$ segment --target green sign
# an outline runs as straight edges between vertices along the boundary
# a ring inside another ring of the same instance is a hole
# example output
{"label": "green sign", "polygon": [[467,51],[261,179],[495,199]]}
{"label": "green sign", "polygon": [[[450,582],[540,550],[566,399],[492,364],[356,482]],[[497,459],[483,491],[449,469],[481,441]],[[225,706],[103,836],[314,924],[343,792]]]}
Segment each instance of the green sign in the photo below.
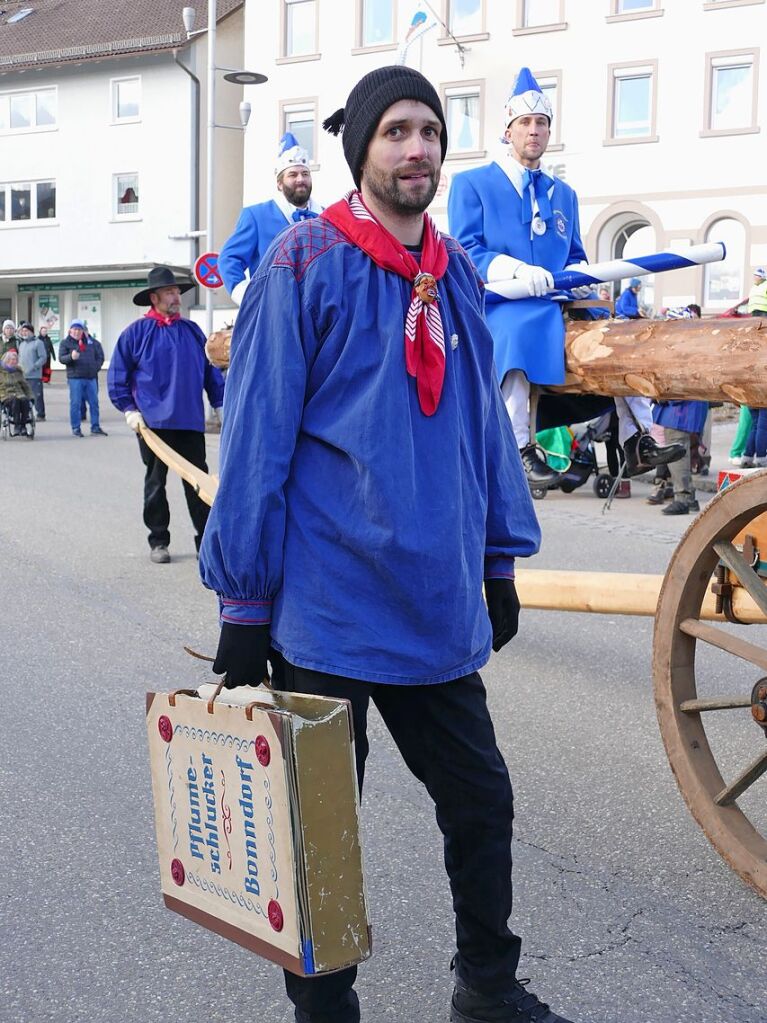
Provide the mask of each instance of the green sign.
{"label": "green sign", "polygon": [[141,289],[146,287],[146,279],[114,280],[77,282],[65,282],[30,284],[22,284],[18,286],[18,293],[73,291],[87,291],[97,289],[101,290],[118,288]]}

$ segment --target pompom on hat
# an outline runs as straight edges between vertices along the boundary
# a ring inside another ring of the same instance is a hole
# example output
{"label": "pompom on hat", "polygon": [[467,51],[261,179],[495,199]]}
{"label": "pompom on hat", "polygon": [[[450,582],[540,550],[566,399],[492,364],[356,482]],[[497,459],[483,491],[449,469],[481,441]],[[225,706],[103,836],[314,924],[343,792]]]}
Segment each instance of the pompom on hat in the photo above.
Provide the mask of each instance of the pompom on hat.
{"label": "pompom on hat", "polygon": [[548,98],[543,92],[529,68],[523,67],[519,71],[505,105],[504,112],[505,116],[504,129],[508,127],[517,117],[540,114],[546,115],[550,124],[553,118],[552,106]]}
{"label": "pompom on hat", "polygon": [[421,102],[430,107],[442,126],[440,140],[442,161],[447,151],[447,128],[441,101],[432,84],[419,72],[404,65],[394,65],[376,69],[363,77],[351,91],[345,105],[324,121],[322,127],[333,135],[342,134],[344,154],[356,186],[360,188],[362,169],[370,141],[385,111],[394,104],[403,100],[412,100]]}
{"label": "pompom on hat", "polygon": [[310,160],[308,152],[301,147],[296,137],[290,132],[286,132],[280,140],[277,160],[275,166],[275,175],[278,176],[289,167],[298,166],[309,168]]}

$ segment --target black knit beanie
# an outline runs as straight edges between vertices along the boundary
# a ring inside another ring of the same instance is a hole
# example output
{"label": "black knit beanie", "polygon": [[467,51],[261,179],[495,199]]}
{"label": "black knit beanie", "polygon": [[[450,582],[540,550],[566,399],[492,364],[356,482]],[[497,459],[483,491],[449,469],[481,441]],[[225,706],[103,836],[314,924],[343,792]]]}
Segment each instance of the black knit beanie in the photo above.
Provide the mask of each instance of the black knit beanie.
{"label": "black knit beanie", "polygon": [[341,130],[344,153],[356,186],[360,187],[362,168],[369,143],[384,112],[392,105],[402,100],[416,100],[430,107],[441,122],[442,130],[440,140],[443,161],[447,148],[447,129],[441,102],[432,84],[419,72],[409,67],[396,65],[379,68],[364,76],[353,88],[344,107],[338,110],[323,122],[323,128],[336,136]]}

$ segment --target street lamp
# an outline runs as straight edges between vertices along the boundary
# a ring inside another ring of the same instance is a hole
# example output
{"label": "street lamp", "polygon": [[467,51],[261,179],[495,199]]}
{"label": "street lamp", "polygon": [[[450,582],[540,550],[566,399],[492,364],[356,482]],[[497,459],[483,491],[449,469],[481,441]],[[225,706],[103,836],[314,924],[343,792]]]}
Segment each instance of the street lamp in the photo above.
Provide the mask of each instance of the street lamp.
{"label": "street lamp", "polygon": [[[215,173],[214,152],[215,131],[217,127],[244,131],[250,118],[251,104],[244,101],[239,104],[240,125],[220,125],[215,122],[216,72],[225,72],[224,77],[227,81],[241,85],[263,84],[268,77],[260,73],[236,69],[217,67],[215,61],[217,18],[217,0],[208,0],[207,95],[207,146],[206,163],[207,167],[206,198],[206,236],[208,251],[215,251],[214,220],[214,177]],[[187,5],[182,11],[182,19],[188,40],[206,30],[194,30],[196,9]],[[209,337],[213,330],[213,289],[206,288],[205,310],[206,314],[206,333]]]}

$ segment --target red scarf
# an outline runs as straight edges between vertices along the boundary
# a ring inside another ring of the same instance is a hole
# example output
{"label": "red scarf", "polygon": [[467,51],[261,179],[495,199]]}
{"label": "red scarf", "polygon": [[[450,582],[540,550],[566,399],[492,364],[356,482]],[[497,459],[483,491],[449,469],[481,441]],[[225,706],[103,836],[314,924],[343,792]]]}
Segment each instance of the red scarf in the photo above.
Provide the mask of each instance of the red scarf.
{"label": "red scarf", "polygon": [[424,213],[423,243],[420,268],[415,257],[396,238],[379,223],[365,205],[359,192],[353,190],[342,200],[325,209],[321,215],[329,220],[352,242],[364,251],[381,268],[404,277],[413,283],[410,305],[406,316],[404,341],[407,373],[416,380],[420,408],[429,417],[436,411],[441,397],[445,372],[445,342],[441,318],[437,305],[438,299],[436,283],[444,274],[448,265],[447,247],[429,216]]}
{"label": "red scarf", "polygon": [[181,318],[180,314],[174,314],[169,317],[159,312],[153,307],[145,314],[146,318],[150,318],[158,322],[162,326],[169,326]]}

